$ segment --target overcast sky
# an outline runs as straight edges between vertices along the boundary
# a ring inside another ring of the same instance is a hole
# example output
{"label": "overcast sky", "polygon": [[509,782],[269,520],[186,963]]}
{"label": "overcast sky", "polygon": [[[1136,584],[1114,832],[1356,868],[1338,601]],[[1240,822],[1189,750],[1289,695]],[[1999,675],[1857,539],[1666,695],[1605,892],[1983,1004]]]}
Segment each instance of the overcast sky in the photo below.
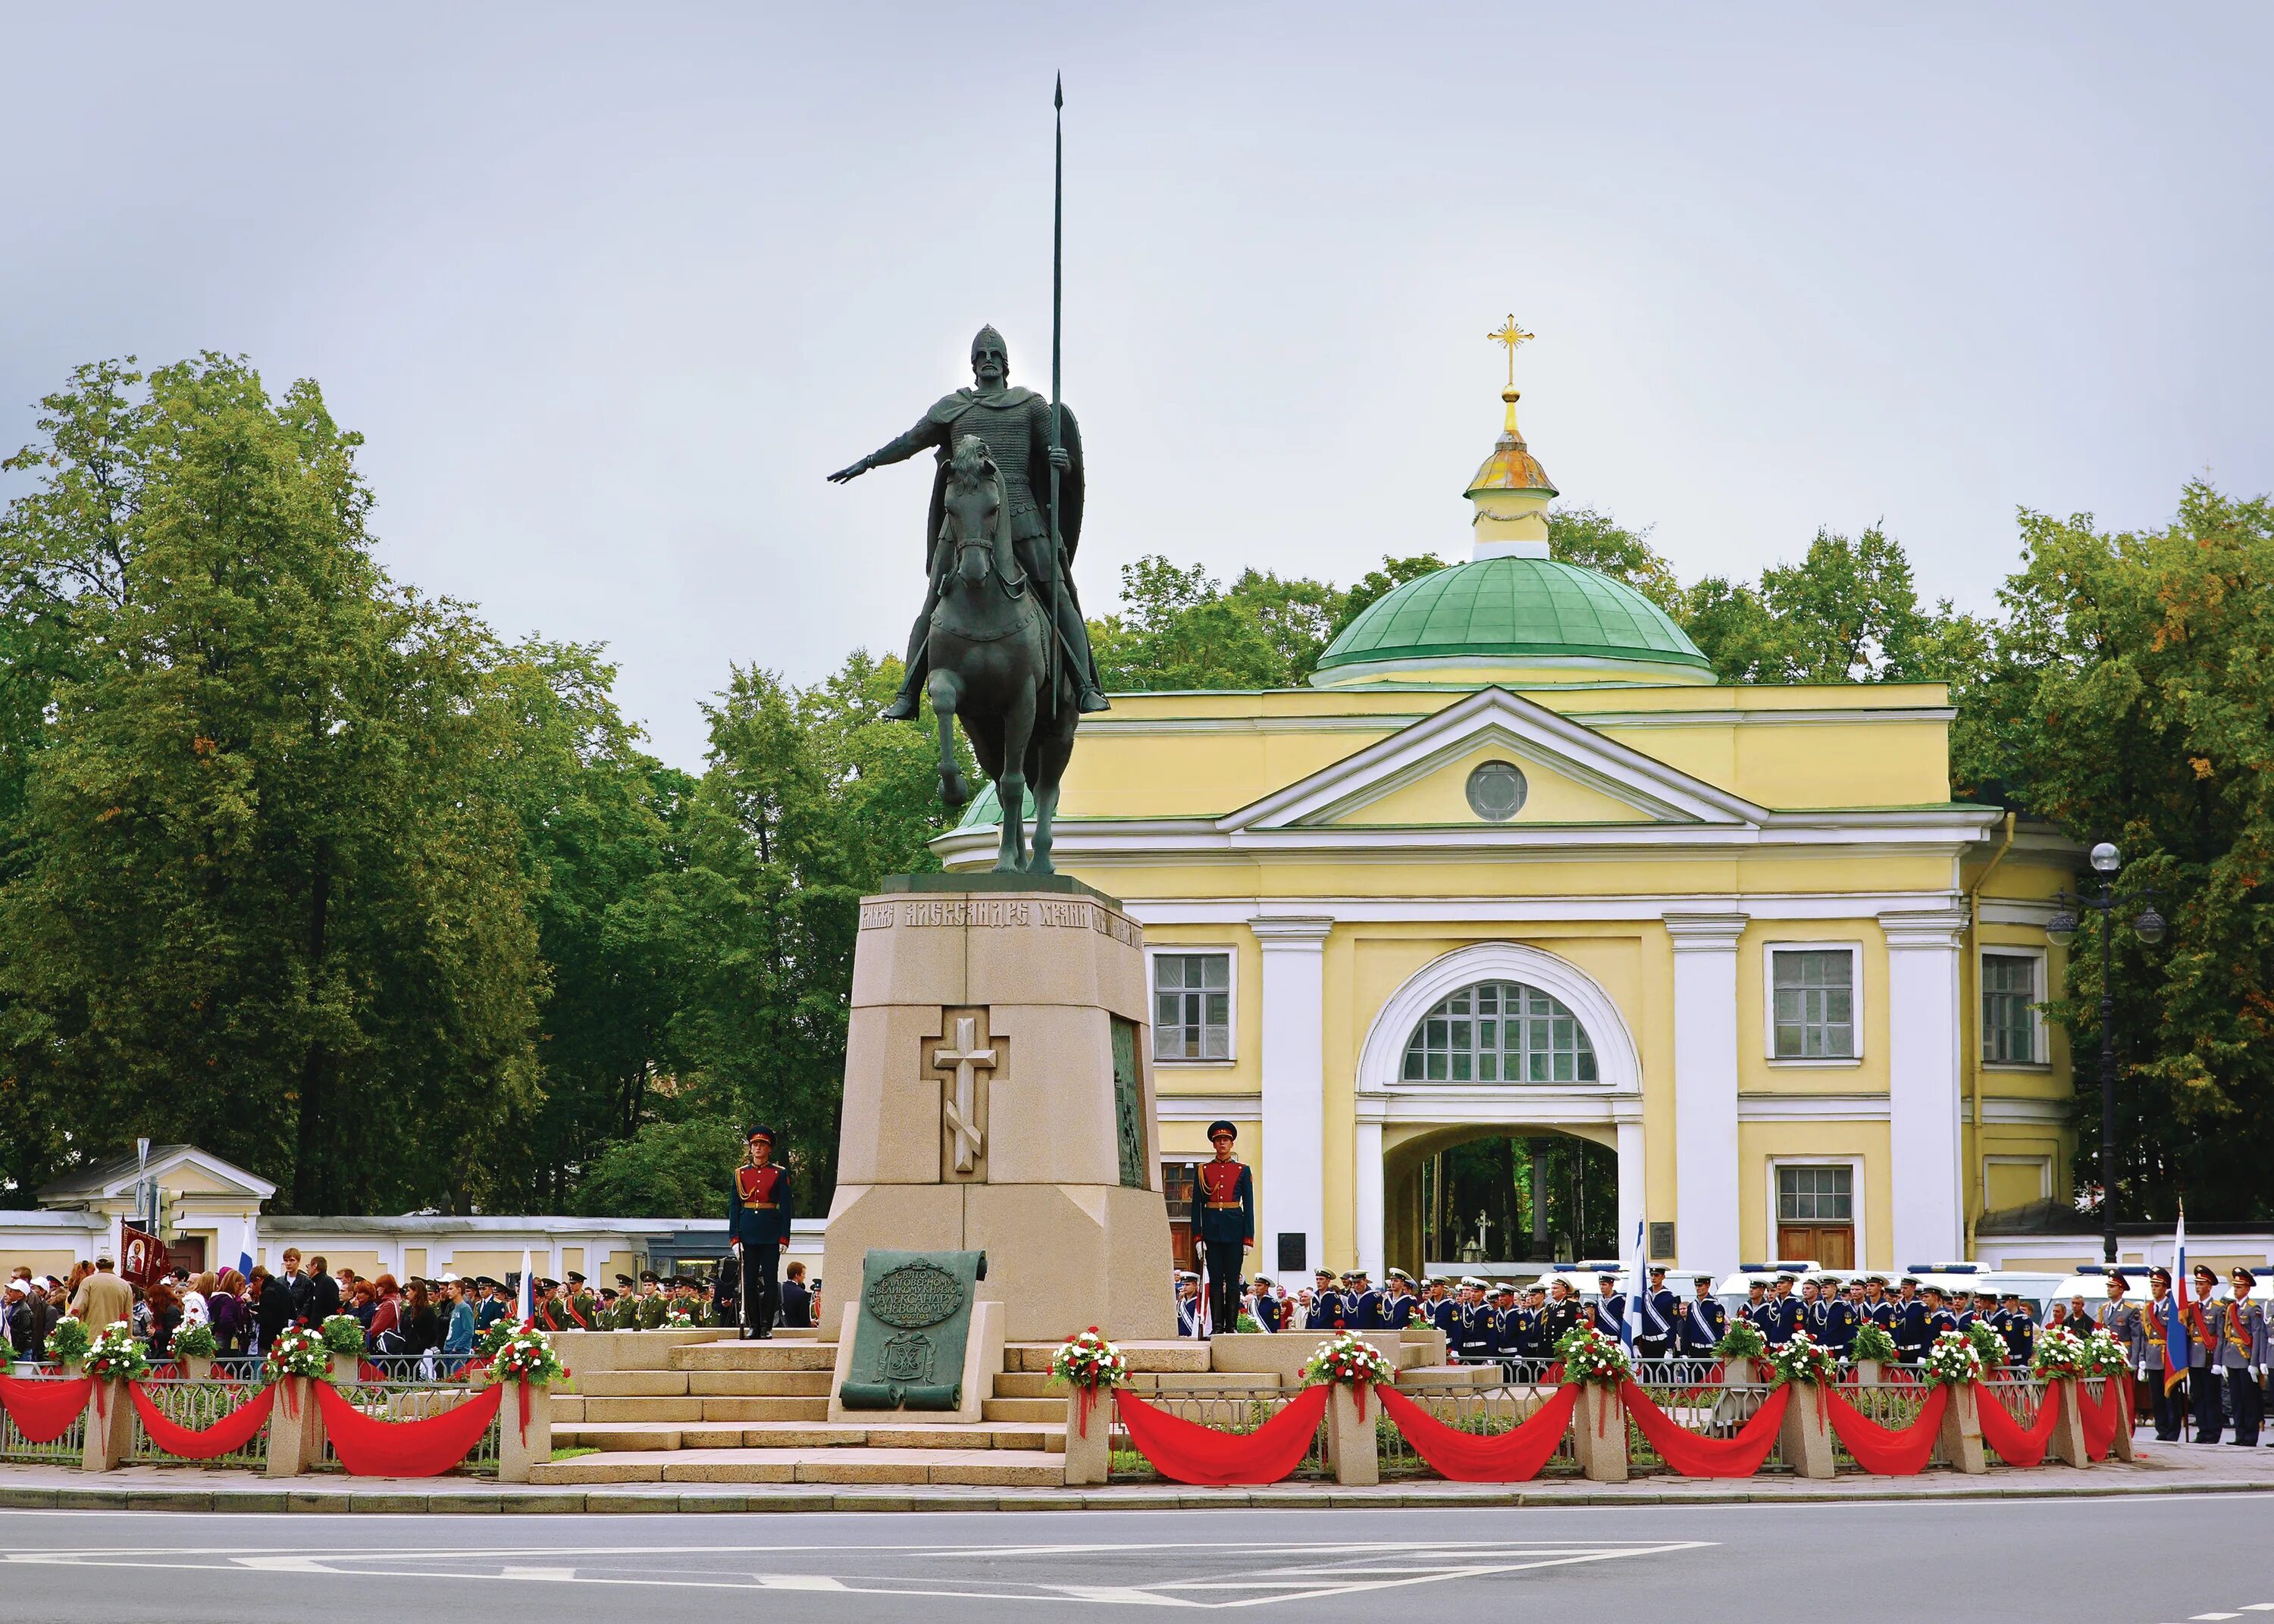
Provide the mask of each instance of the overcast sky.
{"label": "overcast sky", "polygon": [[919,594],[926,462],[831,488],[823,475],[895,435],[967,374],[969,335],[990,320],[1009,336],[1014,380],[1048,388],[1051,74],[1067,80],[1065,389],[1089,442],[1091,508],[1078,575],[1093,613],[1111,605],[1123,563],[1146,553],[1347,581],[1387,553],[1467,553],[1464,484],[1497,432],[1502,356],[1483,336],[1510,310],[1539,337],[1518,358],[1525,434],[1569,500],[1646,525],[1683,575],[1752,573],[1801,552],[1817,528],[1888,524],[1930,592],[1985,607],[2014,559],[2016,507],[2158,523],[2192,476],[2250,494],[2272,488],[2274,11],[2265,7],[1289,6],[848,4],[21,7],[0,34],[0,444],[29,440],[36,400],[87,359],[241,351],[278,387],[312,375],[366,447],[384,560],[402,579],[478,602],[501,631],[607,643],[624,703],[667,760],[700,764],[703,701],[739,662],[817,680],[857,645],[898,648]]}

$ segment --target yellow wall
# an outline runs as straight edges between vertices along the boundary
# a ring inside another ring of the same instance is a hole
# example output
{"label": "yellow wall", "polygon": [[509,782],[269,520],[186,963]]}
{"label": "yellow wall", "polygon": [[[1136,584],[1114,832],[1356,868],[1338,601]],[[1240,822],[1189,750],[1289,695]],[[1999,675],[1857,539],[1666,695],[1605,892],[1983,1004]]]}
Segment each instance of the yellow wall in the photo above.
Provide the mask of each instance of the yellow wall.
{"label": "yellow wall", "polygon": [[1586,823],[1651,822],[1651,815],[1524,756],[1503,743],[1484,745],[1442,765],[1413,783],[1349,810],[1331,821],[1336,823],[1376,825],[1475,824],[1480,820],[1467,802],[1467,779],[1475,768],[1489,761],[1511,761],[1525,775],[1528,794],[1510,823]]}

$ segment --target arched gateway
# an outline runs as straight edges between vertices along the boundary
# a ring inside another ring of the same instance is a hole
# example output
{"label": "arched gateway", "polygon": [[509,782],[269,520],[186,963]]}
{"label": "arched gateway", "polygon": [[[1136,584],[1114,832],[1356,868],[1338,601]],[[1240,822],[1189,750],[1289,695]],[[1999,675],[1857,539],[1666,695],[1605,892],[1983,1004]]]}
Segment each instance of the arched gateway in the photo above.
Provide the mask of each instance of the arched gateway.
{"label": "arched gateway", "polygon": [[1419,1267],[1423,1162],[1463,1140],[1491,1135],[1521,1139],[1565,1135],[1611,1147],[1617,1156],[1615,1224],[1605,1226],[1626,1246],[1644,1211],[1644,1145],[1640,1065],[1635,1040],[1615,1004],[1592,977],[1551,951],[1514,942],[1486,942],[1446,953],[1412,976],[1377,1010],[1361,1049],[1356,1094],[1354,1222],[1359,1261],[1376,1278],[1390,1261]]}

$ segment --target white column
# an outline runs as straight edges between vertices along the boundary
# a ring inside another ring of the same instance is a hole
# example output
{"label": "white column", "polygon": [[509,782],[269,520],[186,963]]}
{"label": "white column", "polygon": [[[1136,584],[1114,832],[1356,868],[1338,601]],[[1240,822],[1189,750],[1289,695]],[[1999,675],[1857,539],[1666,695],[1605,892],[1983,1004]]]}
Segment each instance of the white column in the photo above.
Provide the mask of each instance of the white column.
{"label": "white column", "polygon": [[1668,915],[1665,920],[1674,953],[1675,1139],[1676,1179],[1676,1245],[1682,1267],[1718,1272],[1734,1268],[1740,1255],[1736,951],[1748,918],[1743,914]]}
{"label": "white column", "polygon": [[1888,947],[1890,1124],[1894,1265],[1958,1260],[1963,1243],[1960,1040],[1961,948],[1968,917],[1963,909],[1946,908],[1880,914],[1878,917]]}
{"label": "white column", "polygon": [[1386,1199],[1382,1123],[1360,1119],[1355,1124],[1354,1148],[1355,1162],[1354,1222],[1358,1263],[1378,1287],[1382,1282],[1385,1262]]}
{"label": "white column", "polygon": [[1633,1255],[1638,1224],[1646,1221],[1646,1196],[1644,1122],[1638,1117],[1615,1123],[1617,1166],[1618,1252],[1623,1260]]}
{"label": "white column", "polygon": [[[1278,1275],[1278,1237],[1284,1232],[1305,1237],[1305,1269],[1323,1267],[1323,945],[1333,922],[1326,918],[1258,918],[1250,921],[1261,955],[1261,1106],[1263,1142],[1258,1207],[1258,1271]],[[1284,1282],[1299,1285],[1291,1274]]]}

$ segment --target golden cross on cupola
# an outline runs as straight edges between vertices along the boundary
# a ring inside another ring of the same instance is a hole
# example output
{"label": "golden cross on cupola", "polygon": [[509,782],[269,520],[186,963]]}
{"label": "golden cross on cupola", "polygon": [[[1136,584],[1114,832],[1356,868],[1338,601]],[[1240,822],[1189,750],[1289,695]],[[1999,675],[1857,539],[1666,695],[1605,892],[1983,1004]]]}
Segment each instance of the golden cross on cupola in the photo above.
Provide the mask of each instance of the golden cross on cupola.
{"label": "golden cross on cupola", "polygon": [[1511,312],[1502,328],[1487,335],[1489,340],[1503,344],[1507,351],[1509,387],[1513,387],[1513,365],[1515,351],[1522,343],[1532,340],[1536,335],[1520,329]]}
{"label": "golden cross on cupola", "polygon": [[937,1049],[933,1064],[944,1069],[953,1065],[955,1074],[954,1090],[944,1107],[945,1124],[955,1141],[955,1172],[967,1175],[974,1170],[976,1156],[983,1151],[983,1134],[979,1124],[976,1094],[976,1073],[979,1067],[992,1070],[997,1063],[997,1050],[977,1047],[975,1018],[960,1017],[956,1019],[953,1047]]}

